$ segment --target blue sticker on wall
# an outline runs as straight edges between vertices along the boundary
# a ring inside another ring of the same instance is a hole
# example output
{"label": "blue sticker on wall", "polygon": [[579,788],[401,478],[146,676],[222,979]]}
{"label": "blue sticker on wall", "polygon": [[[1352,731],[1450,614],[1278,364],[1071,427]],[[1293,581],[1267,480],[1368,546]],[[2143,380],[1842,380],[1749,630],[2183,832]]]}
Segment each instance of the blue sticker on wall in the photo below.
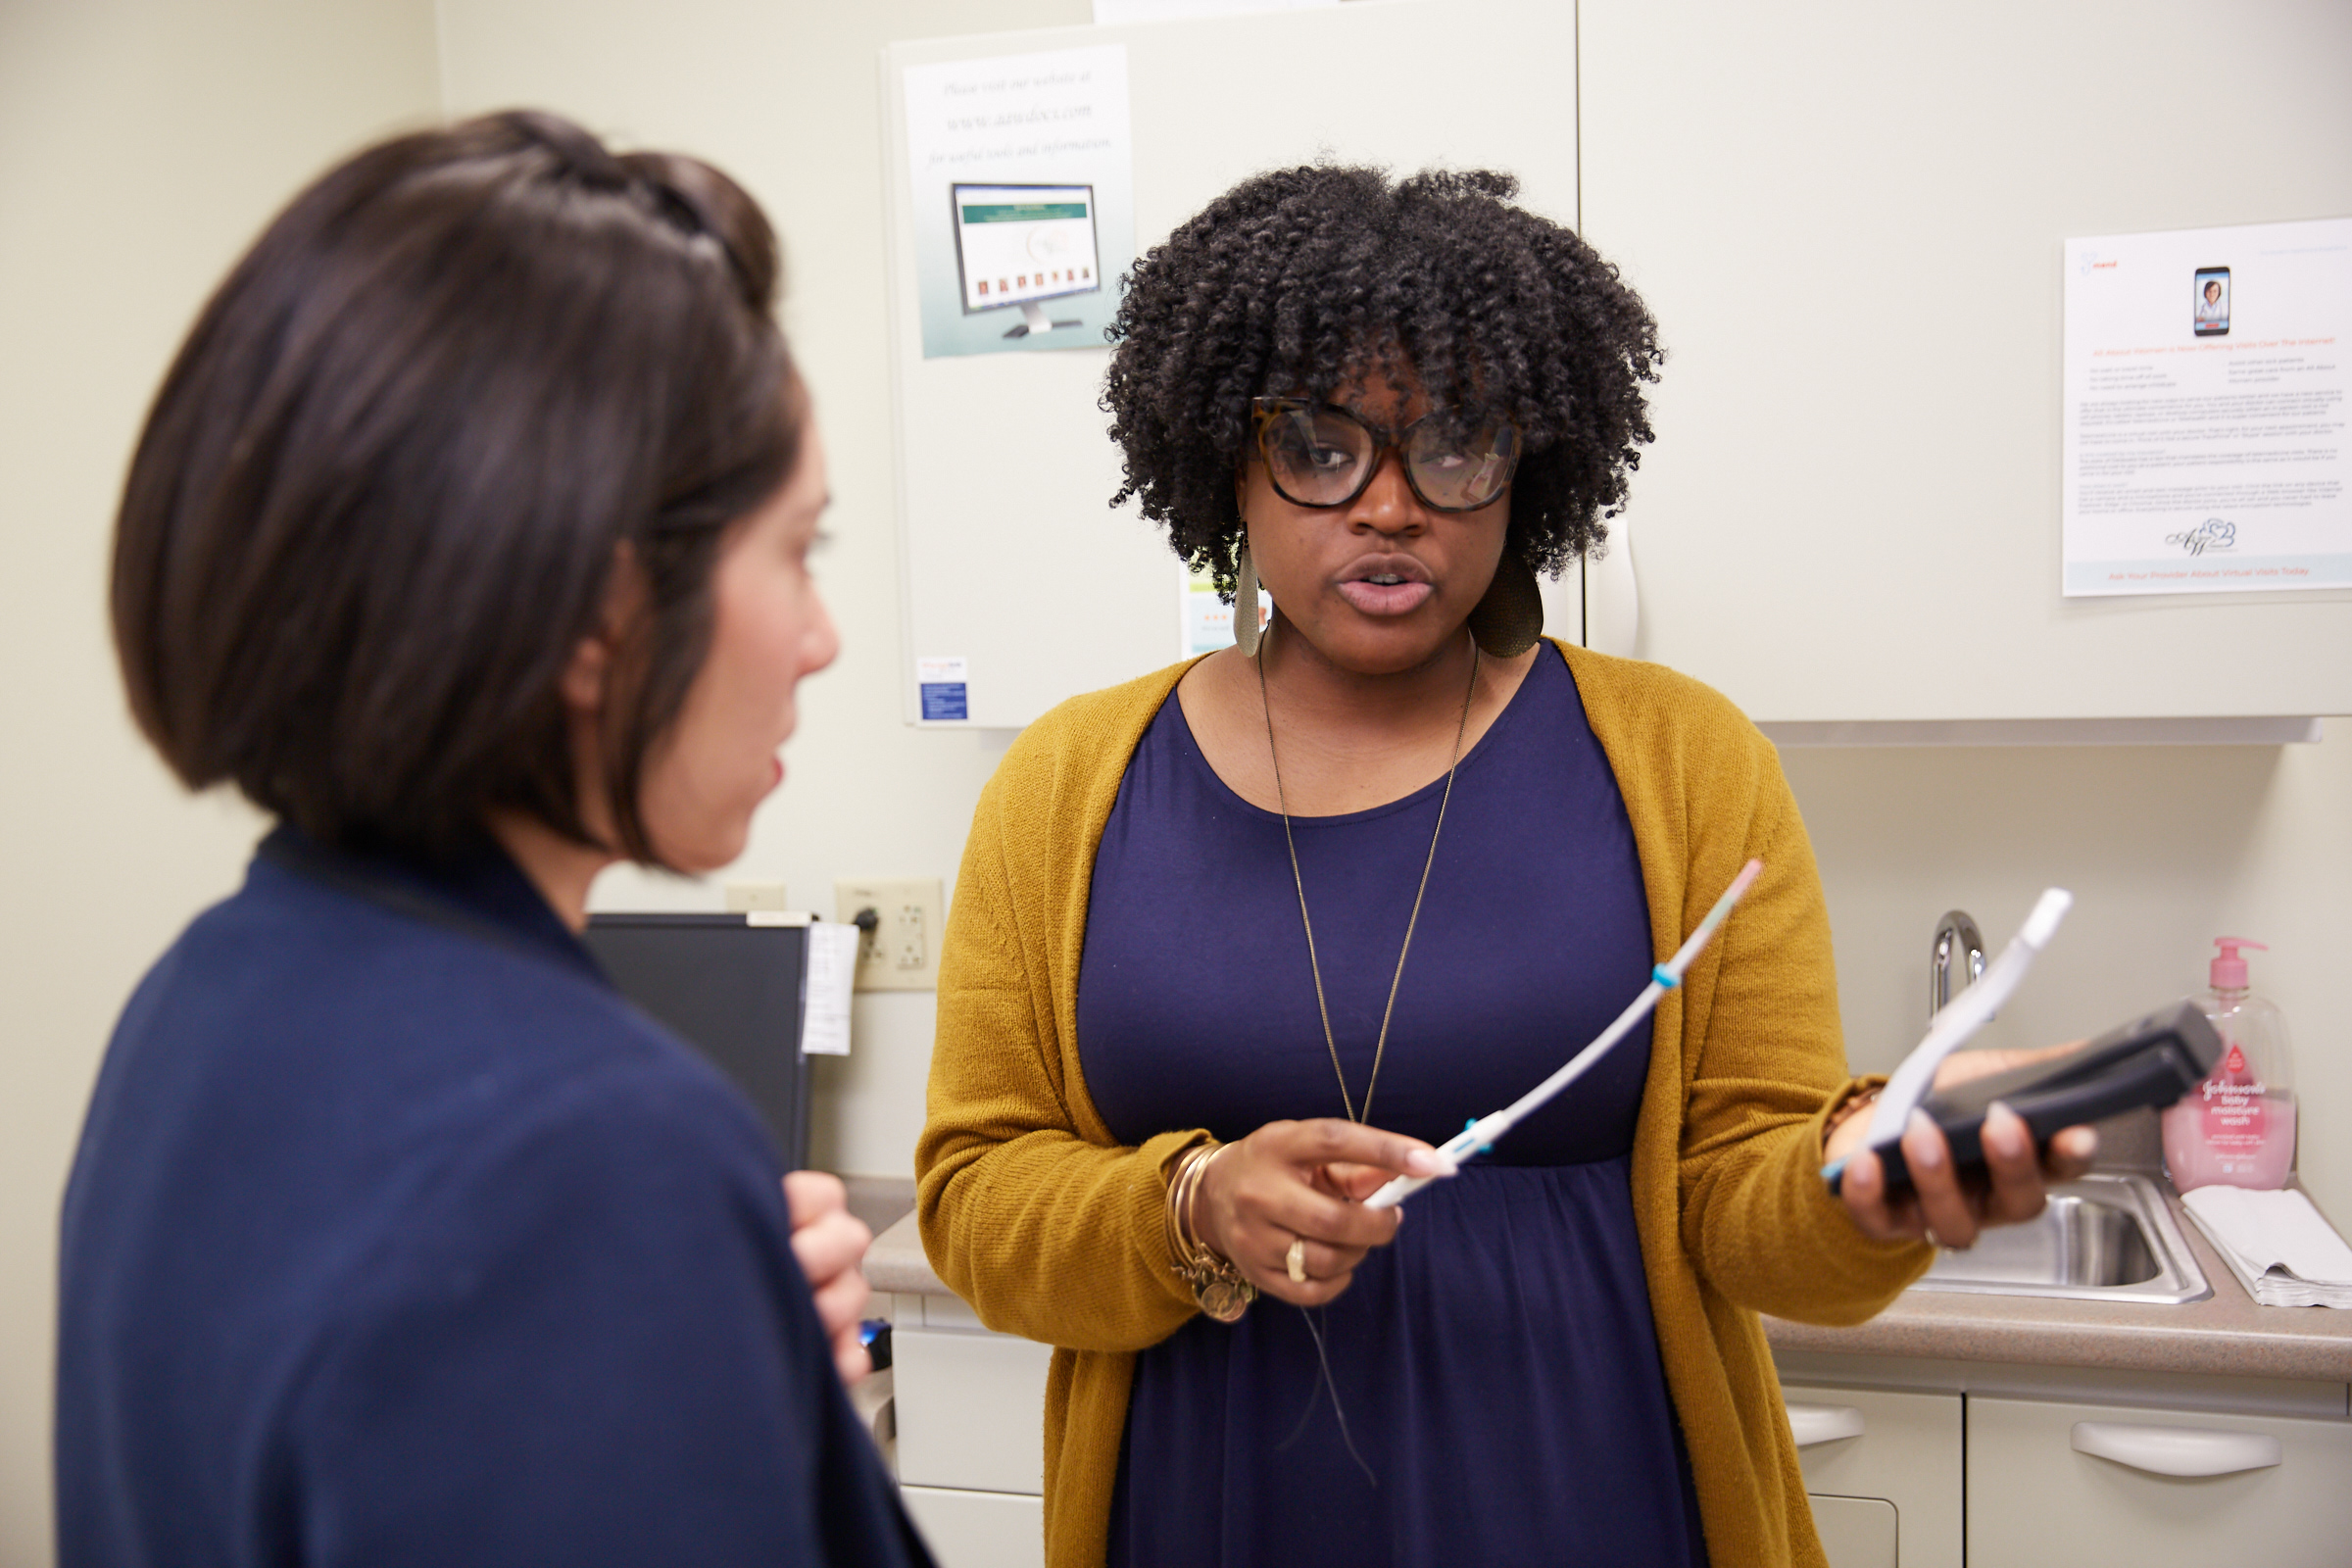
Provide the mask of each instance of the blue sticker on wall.
{"label": "blue sticker on wall", "polygon": [[921,722],[969,722],[967,676],[968,662],[964,657],[932,657],[915,660]]}

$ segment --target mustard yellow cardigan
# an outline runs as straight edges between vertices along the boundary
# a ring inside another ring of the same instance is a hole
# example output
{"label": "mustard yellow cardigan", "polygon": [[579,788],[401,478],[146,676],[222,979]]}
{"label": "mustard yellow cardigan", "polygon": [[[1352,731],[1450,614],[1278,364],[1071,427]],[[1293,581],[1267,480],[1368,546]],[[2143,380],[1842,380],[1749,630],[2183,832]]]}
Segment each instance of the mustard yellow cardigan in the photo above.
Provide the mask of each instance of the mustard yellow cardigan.
{"label": "mustard yellow cardigan", "polygon": [[[1930,1248],[1865,1239],[1826,1191],[1819,1175],[1823,1120],[1847,1090],[1826,909],[1810,846],[1773,747],[1719,693],[1662,667],[1559,645],[1624,797],[1646,888],[1656,956],[1671,955],[1750,856],[1767,868],[1716,940],[1659,1005],[1633,1153],[1632,1197],[1665,1376],[1686,1437],[1711,1561],[1724,1565],[1823,1564],[1758,1312],[1834,1325],[1869,1318],[1928,1265]],[[1161,1219],[1169,1166],[1203,1131],[1173,1128],[1133,1149],[1115,1142],[1082,1082],[1076,1025],[1078,979],[1096,851],[1132,753],[1187,664],[1061,704],[1018,737],[981,797],[960,870],[941,961],[937,1037],[918,1158],[920,1233],[935,1270],[992,1328],[1054,1345],[1045,1414],[1045,1544],[1048,1568],[1096,1568],[1104,1560],[1113,1482],[1136,1353],[1174,1333],[1196,1309],[1170,1263]]]}

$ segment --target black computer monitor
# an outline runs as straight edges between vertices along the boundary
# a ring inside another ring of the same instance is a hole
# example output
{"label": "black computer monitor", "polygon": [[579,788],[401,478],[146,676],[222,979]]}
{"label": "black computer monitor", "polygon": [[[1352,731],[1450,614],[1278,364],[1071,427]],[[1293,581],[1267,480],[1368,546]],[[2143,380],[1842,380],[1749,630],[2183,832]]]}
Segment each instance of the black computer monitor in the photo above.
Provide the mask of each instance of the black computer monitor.
{"label": "black computer monitor", "polygon": [[1054,298],[1100,291],[1102,287],[1092,185],[1004,185],[956,183],[951,192],[962,309],[966,315],[1016,306],[1024,318],[1004,335],[1012,338],[1083,324],[1077,319],[1053,320],[1042,302]]}
{"label": "black computer monitor", "polygon": [[808,946],[806,925],[756,924],[745,914],[600,913],[590,915],[586,944],[618,989],[636,1004],[705,1054],[738,1085],[760,1112],[777,1140],[787,1170],[805,1167],[808,1152],[809,1067],[801,1048]]}

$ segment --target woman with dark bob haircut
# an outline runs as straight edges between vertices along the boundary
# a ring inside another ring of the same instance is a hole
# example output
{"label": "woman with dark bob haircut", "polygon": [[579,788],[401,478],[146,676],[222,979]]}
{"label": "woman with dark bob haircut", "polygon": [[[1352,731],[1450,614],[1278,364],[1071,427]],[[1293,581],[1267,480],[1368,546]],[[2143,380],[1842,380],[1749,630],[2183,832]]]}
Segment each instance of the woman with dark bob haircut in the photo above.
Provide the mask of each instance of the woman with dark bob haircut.
{"label": "woman with dark bob haircut", "polygon": [[709,165],[658,152],[618,157],[562,119],[515,112],[383,142],[328,172],[280,214],[209,302],[157,396],[125,485],[113,567],[114,625],[132,713],[188,788],[230,782],[276,819],[239,892],[196,920],[136,990],[108,1051],[65,1200],[55,1456],[61,1563],[927,1563],[840,1383],[866,1369],[857,1338],[865,1236],[830,1176],[790,1177],[752,1108],[688,1050],[619,999],[579,941],[590,879],[616,858],[706,872],[740,853],[755,807],[779,783],[798,679],[831,662],[838,643],[806,563],[826,499],[823,453],[774,317],[777,244],[751,197]]}
{"label": "woman with dark bob haircut", "polygon": [[[1117,318],[1105,398],[1133,495],[1187,561],[1235,593],[1240,646],[1059,707],[1012,746],[979,805],[947,935],[918,1210],[932,1262],[991,1326],[1054,1344],[1046,1421],[1046,1552],[1051,1566],[1821,1563],[1759,1312],[1846,1324],[1878,1311],[1946,1245],[2037,1211],[2045,1180],[2087,1164],[2089,1131],[2061,1133],[2044,1170],[2022,1121],[1994,1117],[1990,1189],[1967,1191],[1924,1120],[1905,1143],[1919,1195],[1891,1202],[1875,1155],[1856,1156],[1838,1199],[1820,1171],[1861,1140],[1876,1085],[1845,1070],[1824,902],[1804,829],[1771,745],[1719,695],[1666,669],[1542,639],[1537,575],[1597,546],[1649,432],[1642,392],[1661,363],[1654,323],[1616,271],[1571,232],[1515,205],[1509,176],[1316,167],[1260,174],[1219,198],[1138,264]],[[1359,1201],[1395,1175],[1453,1174],[1434,1147],[1546,1077],[1636,997],[1752,857],[1763,875],[1645,1029],[1480,1159],[1411,1200],[1412,1223]]]}

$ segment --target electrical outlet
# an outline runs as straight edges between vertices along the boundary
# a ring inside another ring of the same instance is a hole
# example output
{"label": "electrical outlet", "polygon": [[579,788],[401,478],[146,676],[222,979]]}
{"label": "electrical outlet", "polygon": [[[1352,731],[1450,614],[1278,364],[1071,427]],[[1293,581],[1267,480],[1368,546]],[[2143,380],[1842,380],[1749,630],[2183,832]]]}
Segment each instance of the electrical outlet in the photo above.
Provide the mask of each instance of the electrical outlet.
{"label": "electrical outlet", "polygon": [[835,920],[854,924],[862,910],[874,910],[875,922],[860,938],[854,987],[858,991],[936,989],[939,946],[944,934],[944,889],[942,879],[843,879],[836,882]]}
{"label": "electrical outlet", "polygon": [[762,910],[785,910],[791,907],[787,900],[786,884],[781,881],[763,882],[743,881],[726,883],[724,887],[725,907],[728,912],[747,912]]}

